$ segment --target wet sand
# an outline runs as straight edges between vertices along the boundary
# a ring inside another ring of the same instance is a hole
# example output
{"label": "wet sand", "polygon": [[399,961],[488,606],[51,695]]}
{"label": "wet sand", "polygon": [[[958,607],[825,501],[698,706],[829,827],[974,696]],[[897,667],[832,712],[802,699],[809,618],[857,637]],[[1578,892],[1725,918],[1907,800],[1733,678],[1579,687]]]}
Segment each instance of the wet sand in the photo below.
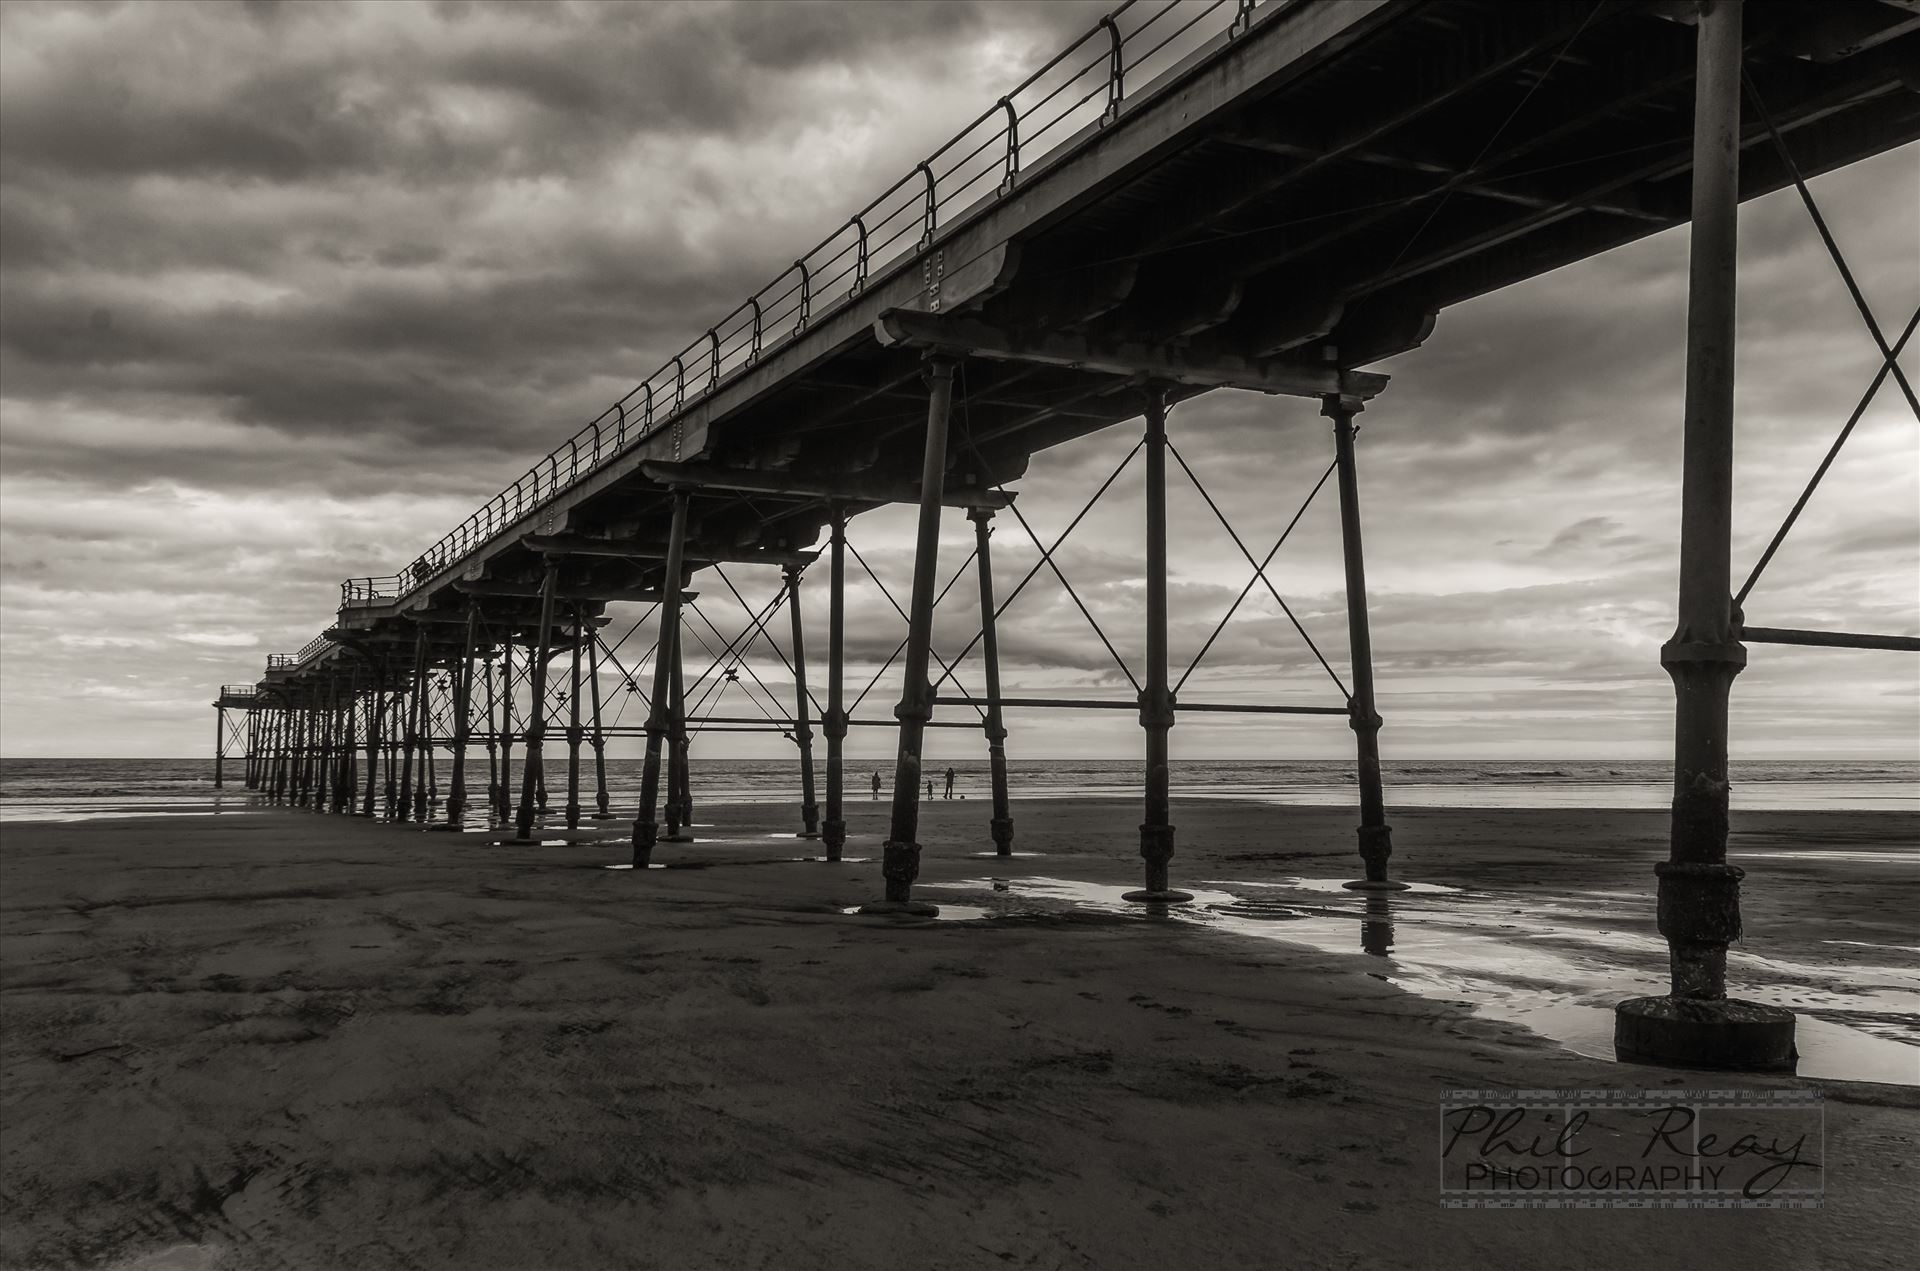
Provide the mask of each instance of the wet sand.
{"label": "wet sand", "polygon": [[[1650,865],[1664,853],[1665,816],[1651,813],[1403,810],[1394,820],[1403,876],[1464,891],[1406,893],[1382,916],[1329,884],[1352,873],[1351,812],[1211,802],[1181,808],[1176,878],[1213,907],[1166,918],[1123,911],[1109,891],[1136,882],[1137,809],[1129,802],[1045,800],[1016,806],[1022,858],[983,860],[985,806],[976,800],[925,808],[923,895],[947,906],[948,920],[900,924],[841,912],[879,893],[877,863],[809,864],[787,808],[700,808],[709,842],[662,846],[645,874],[602,868],[625,855],[617,842],[515,846],[288,811],[6,826],[0,862],[4,1082],[0,1254],[5,1266],[537,1268],[1406,1267],[1898,1267],[1912,1250],[1920,1092],[1911,1086],[1673,1073],[1591,1059],[1515,1022],[1533,1000],[1592,1015],[1611,988],[1659,978]],[[1445,1089],[1709,1085],[1819,1087],[1828,1094],[1826,1207],[1817,1211],[1450,1211],[1438,1207],[1438,1100]],[[1807,1010],[1845,1070],[1850,1038],[1879,1063],[1920,1032],[1913,816],[1899,813],[1737,813],[1733,857],[1750,867],[1737,975]],[[851,856],[877,856],[881,805],[853,804]]]}

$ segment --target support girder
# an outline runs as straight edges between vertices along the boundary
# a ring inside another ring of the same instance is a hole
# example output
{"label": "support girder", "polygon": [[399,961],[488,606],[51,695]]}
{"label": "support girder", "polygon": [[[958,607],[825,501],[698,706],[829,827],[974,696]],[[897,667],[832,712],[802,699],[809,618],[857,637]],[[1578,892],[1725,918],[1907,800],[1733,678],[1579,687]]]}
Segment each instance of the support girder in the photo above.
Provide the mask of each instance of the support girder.
{"label": "support girder", "polygon": [[[685,487],[693,490],[750,491],[791,498],[834,502],[879,504],[919,502],[918,485],[853,476],[820,477],[765,470],[728,468],[692,463],[647,462],[640,465],[644,475],[660,484]],[[1013,495],[965,488],[945,491],[942,505],[964,508],[978,506],[1003,508],[1011,504]]]}
{"label": "support girder", "polygon": [[[467,611],[464,607],[430,608],[403,610],[400,617],[409,622],[436,625],[463,625],[467,620]],[[530,607],[521,612],[494,610],[483,610],[479,618],[482,623],[490,627],[534,625],[538,619],[538,607]],[[603,614],[588,616],[585,620],[588,625],[598,627],[607,625],[611,620]]]}
{"label": "support girder", "polygon": [[1228,351],[1179,350],[1143,342],[1103,342],[1077,333],[1027,336],[999,329],[975,320],[892,309],[881,316],[875,324],[876,335],[884,344],[909,346],[998,360],[1035,363],[1207,388],[1232,387],[1292,396],[1318,397],[1333,394],[1367,400],[1384,389],[1388,377],[1375,373],[1345,371],[1330,365],[1245,357]]}
{"label": "support girder", "polygon": [[[1349,162],[1388,170],[1444,178],[1454,192],[1483,199],[1539,209],[1556,207],[1566,200],[1558,190],[1521,178],[1502,179],[1492,175],[1476,179],[1471,172],[1452,161],[1380,150],[1359,150],[1344,156]],[[1654,206],[1647,192],[1628,189],[1611,196],[1598,196],[1581,204],[1587,210],[1664,226],[1673,220],[1675,209],[1670,205]],[[1272,137],[1236,134],[1221,138],[1232,145],[1294,158],[1314,158],[1320,153],[1316,143]]]}
{"label": "support girder", "polygon": [[[544,555],[598,557],[632,560],[666,560],[669,549],[665,542],[596,537],[577,535],[524,535],[520,541],[527,550]],[[727,546],[710,543],[688,543],[683,558],[690,563],[720,563],[790,565],[804,566],[816,559],[817,552]]]}
{"label": "support girder", "polygon": [[[1424,262],[1420,271],[1349,306],[1350,313],[1390,312],[1408,309],[1429,309],[1453,299],[1483,294],[1645,235],[1646,228],[1617,223],[1602,237],[1590,225],[1566,216],[1488,229],[1476,254],[1446,253],[1451,260]],[[1856,139],[1865,134],[1844,117],[1835,118],[1800,121],[1797,128],[1781,121],[1802,168],[1809,176],[1839,167],[1871,153],[1873,148]],[[1788,183],[1769,150],[1760,149],[1763,130],[1748,130],[1740,190],[1742,200],[1759,196]],[[1895,130],[1908,141],[1920,139],[1920,95],[1884,95],[1851,107],[1878,115],[1880,131]]]}
{"label": "support girder", "polygon": [[[604,586],[576,586],[556,589],[556,600],[640,603],[661,603],[664,599],[664,593],[656,589]],[[461,580],[454,580],[453,587],[465,595],[484,596],[534,597],[540,595],[540,584],[536,582],[519,582],[503,580]]]}
{"label": "support girder", "polygon": [[[1323,155],[1283,171],[1251,172],[1242,165],[1216,165],[1206,177],[1187,182],[1133,232],[1117,235],[1106,244],[1113,256],[1130,256],[1164,249],[1190,236],[1193,227],[1218,221],[1348,153],[1372,145],[1407,124],[1550,53],[1576,31],[1595,19],[1595,5],[1564,0],[1537,0],[1525,9],[1538,24],[1516,23],[1488,30],[1473,27],[1447,32],[1414,64],[1414,74],[1394,76],[1379,85],[1358,87],[1351,96],[1370,105],[1366,117],[1328,138]],[[1287,110],[1283,101],[1274,109]]]}

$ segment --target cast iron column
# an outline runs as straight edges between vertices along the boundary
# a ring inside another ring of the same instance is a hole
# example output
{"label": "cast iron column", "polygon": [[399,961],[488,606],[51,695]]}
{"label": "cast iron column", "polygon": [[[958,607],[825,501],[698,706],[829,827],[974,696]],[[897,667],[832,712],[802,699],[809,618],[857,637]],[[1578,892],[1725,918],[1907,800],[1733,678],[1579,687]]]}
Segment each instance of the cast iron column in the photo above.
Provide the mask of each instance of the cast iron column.
{"label": "cast iron column", "polygon": [[1169,685],[1166,486],[1166,391],[1157,384],[1148,389],[1146,413],[1145,488],[1146,535],[1145,568],[1146,616],[1146,682],[1139,696],[1140,721],[1145,733],[1145,793],[1140,852],[1144,863],[1144,888],[1123,894],[1126,900],[1163,903],[1191,902],[1192,894],[1171,888],[1169,867],[1175,846],[1174,826],[1170,823],[1170,780],[1169,733],[1175,721],[1174,698]]}
{"label": "cast iron column", "polygon": [[1404,890],[1406,885],[1388,879],[1388,863],[1392,853],[1391,828],[1385,821],[1383,789],[1379,763],[1378,734],[1382,721],[1376,710],[1354,444],[1353,416],[1363,409],[1359,401],[1332,393],[1323,399],[1322,413],[1332,420],[1335,443],[1353,688],[1349,700],[1349,725],[1355,734],[1361,819],[1357,831],[1359,853],[1363,861],[1364,877],[1345,885],[1356,890]]}
{"label": "cast iron column", "polygon": [[316,690],[317,714],[313,763],[311,808],[319,813],[325,810],[330,787],[330,775],[329,768],[332,756],[333,734],[333,706],[334,690],[330,681],[324,691]]}
{"label": "cast iron column", "polygon": [[636,870],[647,868],[658,837],[658,814],[662,750],[670,730],[671,671],[680,620],[684,549],[691,492],[681,487],[672,491],[672,520],[663,574],[659,640],[656,650],[653,691],[646,727],[647,737],[639,805],[633,831],[633,865]]}
{"label": "cast iron column", "polygon": [[290,708],[287,741],[287,780],[286,801],[291,804],[297,803],[301,797],[302,783],[302,772],[301,765],[303,758],[302,732],[306,719],[304,708]]}
{"label": "cast iron column", "polygon": [[794,736],[799,752],[802,787],[801,813],[803,822],[802,838],[819,837],[819,809],[816,799],[815,779],[812,763],[812,733],[807,689],[805,649],[800,598],[801,568],[795,564],[784,567],[789,602],[795,682]]}
{"label": "cast iron column", "polygon": [[263,766],[263,789],[271,800],[277,802],[278,796],[277,788],[281,741],[281,725],[285,707],[276,705],[269,719],[267,728],[266,757]]}
{"label": "cast iron column", "polygon": [[1623,1002],[1616,1012],[1616,1046],[1622,1058],[1699,1067],[1790,1069],[1795,1064],[1794,1019],[1789,1010],[1726,998],[1726,946],[1742,934],[1738,890],[1743,871],[1726,863],[1729,797],[1727,766],[1729,696],[1732,681],[1747,661],[1729,591],[1734,427],[1736,255],[1743,16],[1739,0],[1717,0],[1701,6],[1697,37],[1678,626],[1660,654],[1676,692],[1675,769],[1669,860],[1658,866],[1658,927],[1670,947],[1671,995]]}
{"label": "cast iron column", "polygon": [[920,852],[917,836],[924,730],[932,712],[932,692],[928,674],[933,608],[937,585],[938,543],[947,460],[947,439],[955,364],[950,356],[933,353],[926,358],[925,377],[929,390],[928,418],[923,459],[916,551],[901,699],[895,711],[899,726],[890,831],[883,848],[884,903],[862,906],[862,912],[938,913],[935,905],[912,901],[911,885],[917,875]]}
{"label": "cast iron column", "polygon": [[290,717],[288,776],[287,802],[294,807],[304,803],[305,777],[305,735],[309,722],[309,715],[302,704]]}
{"label": "cast iron column", "polygon": [[352,813],[356,788],[356,760],[359,663],[356,659],[349,676],[347,696],[343,716],[338,778],[336,782],[332,810],[335,814],[347,815]]}
{"label": "cast iron column", "polygon": [[690,759],[684,688],[684,631],[676,625],[672,651],[669,699],[669,731],[667,741],[667,785],[664,801],[665,841],[683,843],[695,840],[689,828],[691,820],[689,763]]}
{"label": "cast iron column", "polygon": [[297,715],[290,700],[284,711],[281,733],[279,771],[276,781],[276,800],[283,802],[289,802],[297,784],[294,770]]}
{"label": "cast iron column", "polygon": [[533,841],[533,828],[543,768],[544,738],[547,724],[546,679],[550,655],[558,572],[557,561],[549,557],[544,563],[537,643],[529,667],[529,709],[524,740],[523,776],[515,842],[524,843]]}
{"label": "cast iron column", "polygon": [[1012,855],[1013,825],[1010,812],[1005,747],[1006,732],[1001,704],[1001,686],[998,660],[995,603],[990,551],[992,508],[975,506],[967,514],[976,526],[977,563],[982,623],[982,648],[988,704],[983,728],[988,747],[993,812],[989,827],[997,855],[1005,857]]}
{"label": "cast iron column", "polygon": [[318,739],[314,768],[312,810],[323,813],[327,808],[332,774],[330,770],[333,756],[335,700],[338,692],[330,678],[325,691],[325,704],[319,712]]}
{"label": "cast iron column", "polygon": [[305,695],[306,700],[302,711],[296,793],[296,804],[304,808],[308,806],[312,787],[312,763],[315,746],[315,710],[312,691],[310,687]]}
{"label": "cast iron column", "polygon": [[217,789],[222,788],[224,784],[223,775],[223,766],[226,729],[224,707],[216,705],[216,741],[213,785]]}
{"label": "cast iron column", "polygon": [[691,741],[687,726],[685,679],[684,643],[677,634],[673,672],[672,717],[674,730],[672,740],[677,756],[675,775],[681,829],[675,841],[692,842],[696,837],[691,833],[694,813],[691,792]]}
{"label": "cast iron column", "polygon": [[475,649],[478,633],[478,603],[470,601],[465,625],[463,652],[454,693],[454,731],[452,741],[453,754],[447,808],[447,824],[450,830],[459,830],[463,827],[466,802],[465,766],[471,730],[471,713]]}
{"label": "cast iron column", "polygon": [[581,817],[580,792],[580,751],[582,732],[580,703],[581,689],[581,648],[584,626],[580,605],[575,603],[573,617],[573,640],[570,653],[569,724],[567,733],[568,753],[568,798],[565,810],[565,824],[569,830],[578,829]]}
{"label": "cast iron column", "polygon": [[367,716],[366,741],[366,774],[363,803],[360,815],[371,818],[376,814],[376,787],[382,741],[381,735],[386,665],[384,659],[375,667],[374,684],[365,709]]}
{"label": "cast iron column", "polygon": [[[437,766],[431,705],[435,680],[430,671],[425,684],[421,715],[422,719],[419,778],[416,785],[415,820],[423,823],[430,820],[438,808]],[[448,682],[441,686],[444,695],[451,696],[451,673]]]}
{"label": "cast iron column", "polygon": [[276,708],[270,732],[266,788],[271,801],[278,803],[281,799],[284,787],[284,754],[287,707],[283,704]]}
{"label": "cast iron column", "polygon": [[269,718],[266,731],[265,758],[263,763],[262,788],[271,801],[278,802],[278,779],[284,706],[276,705]]}
{"label": "cast iron column", "polygon": [[399,785],[397,806],[390,815],[393,820],[405,823],[412,810],[413,764],[424,684],[426,653],[426,629],[423,623],[416,633],[414,663],[408,693],[402,748],[403,758]]}
{"label": "cast iron column", "polygon": [[590,633],[588,646],[589,662],[588,675],[591,693],[592,721],[590,742],[594,755],[596,787],[596,810],[593,819],[609,819],[611,815],[606,777],[605,754],[605,739],[602,722],[602,707],[598,657],[600,643],[597,628]]}
{"label": "cast iron column", "polygon": [[500,715],[498,734],[500,754],[499,804],[497,814],[500,825],[503,829],[513,821],[511,754],[513,734],[513,704],[514,688],[512,672],[513,631],[508,628],[502,644]]}
{"label": "cast iron column", "polygon": [[498,753],[496,720],[492,638],[487,636],[488,646],[481,658],[480,675],[484,690],[483,708],[485,724],[484,733],[488,764],[488,780],[486,806],[489,822],[496,820],[501,800],[499,788]]}
{"label": "cast iron column", "polygon": [[844,634],[844,567],[846,515],[838,504],[831,506],[829,597],[828,700],[822,724],[826,742],[826,803],[822,837],[827,861],[840,860],[846,837],[843,796],[843,750],[847,727],[843,698]]}

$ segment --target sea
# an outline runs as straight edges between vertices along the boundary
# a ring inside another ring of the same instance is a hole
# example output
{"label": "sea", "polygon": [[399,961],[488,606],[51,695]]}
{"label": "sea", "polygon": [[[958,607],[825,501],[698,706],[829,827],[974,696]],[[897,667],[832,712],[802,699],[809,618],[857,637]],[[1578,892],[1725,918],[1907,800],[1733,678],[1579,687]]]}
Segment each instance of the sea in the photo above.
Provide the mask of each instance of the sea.
{"label": "sea", "polygon": [[[1382,764],[1389,807],[1662,809],[1671,799],[1671,765],[1663,761],[1518,761],[1426,760]],[[237,808],[246,804],[242,761],[228,759],[224,789],[215,792],[211,759],[0,759],[0,821],[68,820],[204,809],[210,801]],[[1800,810],[1887,810],[1920,813],[1920,760],[1766,760],[1735,763],[1731,772],[1735,809]],[[1353,765],[1337,760],[1176,760],[1171,777],[1176,800],[1246,800],[1298,806],[1349,806],[1355,801]],[[1014,799],[1139,798],[1144,765],[1134,760],[1030,759],[1009,761],[1009,789]],[[690,772],[696,801],[781,802],[797,800],[801,777],[797,761],[695,758]],[[613,806],[627,809],[637,802],[642,767],[639,759],[608,759],[607,780]],[[873,773],[880,773],[883,792],[891,790],[891,764],[865,760],[846,764],[847,798],[871,799]],[[956,798],[989,798],[988,765],[983,759],[954,763]],[[550,794],[567,788],[565,757],[550,754],[543,771]],[[486,752],[477,747],[469,754],[467,781],[485,788]],[[592,803],[593,777],[590,752],[582,755],[583,802]],[[451,759],[442,752],[436,761],[436,785],[443,792],[451,776]],[[816,784],[823,796],[825,779],[816,750]],[[945,764],[934,766],[943,791]]]}

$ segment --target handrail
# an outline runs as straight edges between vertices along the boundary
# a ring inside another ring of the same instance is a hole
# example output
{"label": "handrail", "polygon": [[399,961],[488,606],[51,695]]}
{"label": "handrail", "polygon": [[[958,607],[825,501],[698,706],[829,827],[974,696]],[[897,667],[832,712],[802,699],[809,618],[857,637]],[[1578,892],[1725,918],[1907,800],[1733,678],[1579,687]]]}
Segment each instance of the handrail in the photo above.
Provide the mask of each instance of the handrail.
{"label": "handrail", "polygon": [[[743,371],[771,348],[800,337],[819,313],[850,302],[864,289],[876,264],[889,264],[932,247],[942,204],[999,170],[998,198],[1011,194],[1024,160],[1021,125],[1100,63],[1062,70],[1068,59],[1093,40],[1104,41],[1105,99],[1099,114],[1084,114],[1085,124],[1109,124],[1123,112],[1127,76],[1137,84],[1175,64],[1183,51],[1174,41],[1226,7],[1231,20],[1211,23],[1193,35],[1191,47],[1217,29],[1237,38],[1253,25],[1256,0],[1165,0],[1155,12],[1136,22],[1132,14],[1142,0],[1125,0],[1094,25],[735,310],[567,440],[569,482],[583,475],[578,459],[580,439],[611,414],[620,420],[612,448],[593,445],[587,473],[670,427],[688,406],[687,363],[709,362],[706,382],[695,389],[692,401],[712,395],[729,376]],[[407,578],[418,586],[488,540],[506,524],[509,504],[516,519],[558,494],[559,446],[391,579],[354,579],[343,585],[341,602],[397,599]],[[761,306],[797,268],[802,278],[797,322],[788,332],[767,332],[763,347]],[[1198,12],[1149,49],[1129,51],[1129,41],[1176,8]],[[869,236],[918,202],[922,231],[918,239],[900,246],[898,230],[876,247]],[[1026,145],[1071,116],[1080,115],[1100,90],[1096,88],[1028,134]],[[656,382],[662,396],[672,387],[672,410],[656,424],[653,410]],[[644,395],[644,419],[638,431],[629,432],[626,406]],[[1264,11],[1278,12],[1304,0],[1266,0]],[[738,352],[731,360],[722,353],[722,330]],[[951,168],[936,175],[934,161],[957,156]],[[1043,149],[1056,147],[1075,131],[1069,127]],[[851,251],[853,263],[830,273]],[[924,188],[913,192],[914,177],[921,177]],[[1041,94],[1022,105],[1022,94]],[[876,262],[875,251],[894,253]],[[541,466],[549,475],[543,492]]]}
{"label": "handrail", "polygon": [[347,579],[341,585],[341,608],[356,602],[371,604],[398,599],[404,589],[404,578],[398,574],[393,576]]}

